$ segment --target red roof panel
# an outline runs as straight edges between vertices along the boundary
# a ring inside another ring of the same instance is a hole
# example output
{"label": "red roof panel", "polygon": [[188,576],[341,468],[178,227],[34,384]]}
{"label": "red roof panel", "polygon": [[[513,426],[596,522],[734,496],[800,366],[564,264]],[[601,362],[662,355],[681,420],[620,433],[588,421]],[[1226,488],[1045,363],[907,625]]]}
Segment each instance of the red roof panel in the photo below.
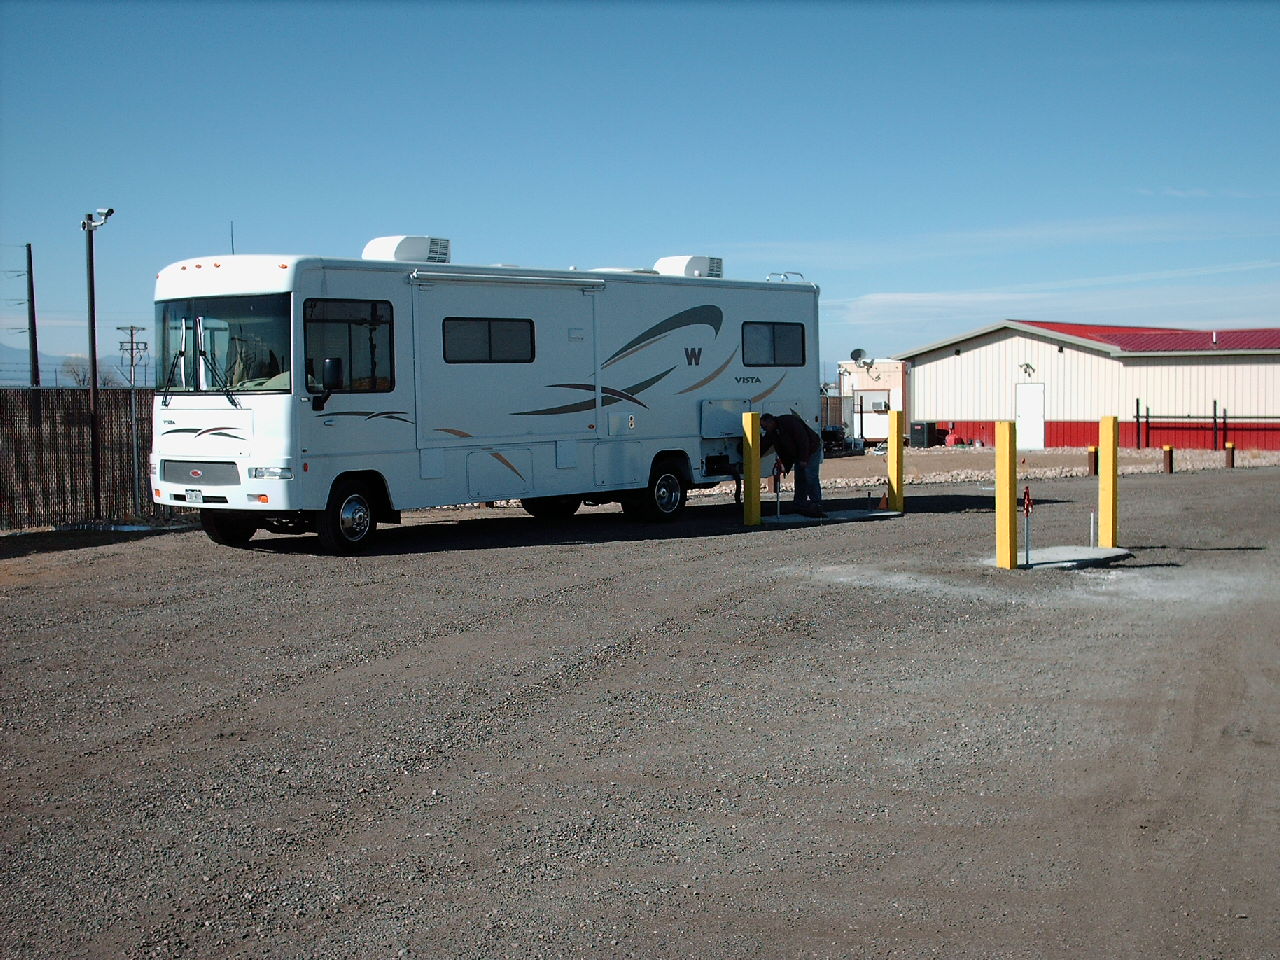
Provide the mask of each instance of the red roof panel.
{"label": "red roof panel", "polygon": [[1031,321],[1016,321],[1024,324],[1064,335],[1106,343],[1127,352],[1200,352],[1258,350],[1280,350],[1280,328],[1262,328],[1210,331],[1134,326],[1111,326]]}

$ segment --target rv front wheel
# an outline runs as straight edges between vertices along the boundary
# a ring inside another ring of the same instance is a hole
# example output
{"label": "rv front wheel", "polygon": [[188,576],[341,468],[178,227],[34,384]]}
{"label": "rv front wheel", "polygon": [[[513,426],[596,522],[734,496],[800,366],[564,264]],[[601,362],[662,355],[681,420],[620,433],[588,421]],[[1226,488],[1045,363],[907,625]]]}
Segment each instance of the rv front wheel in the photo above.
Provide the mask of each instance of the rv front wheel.
{"label": "rv front wheel", "polygon": [[222,510],[200,509],[201,526],[209,538],[217,544],[235,547],[243,547],[248,543],[256,531],[256,523],[242,514],[232,511]]}
{"label": "rv front wheel", "polygon": [[344,481],[334,485],[326,509],[317,517],[317,533],[326,549],[334,553],[354,553],[364,548],[373,537],[376,527],[372,500],[364,486],[356,482]]}

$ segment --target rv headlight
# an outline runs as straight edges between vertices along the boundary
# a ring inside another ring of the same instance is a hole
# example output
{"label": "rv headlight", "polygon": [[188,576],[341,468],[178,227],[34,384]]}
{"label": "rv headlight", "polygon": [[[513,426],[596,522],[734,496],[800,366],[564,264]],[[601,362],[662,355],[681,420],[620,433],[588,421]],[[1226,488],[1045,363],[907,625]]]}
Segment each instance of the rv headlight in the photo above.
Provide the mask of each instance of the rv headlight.
{"label": "rv headlight", "polygon": [[292,469],[288,467],[250,467],[248,470],[248,475],[250,479],[270,479],[285,480],[292,479],[293,475]]}

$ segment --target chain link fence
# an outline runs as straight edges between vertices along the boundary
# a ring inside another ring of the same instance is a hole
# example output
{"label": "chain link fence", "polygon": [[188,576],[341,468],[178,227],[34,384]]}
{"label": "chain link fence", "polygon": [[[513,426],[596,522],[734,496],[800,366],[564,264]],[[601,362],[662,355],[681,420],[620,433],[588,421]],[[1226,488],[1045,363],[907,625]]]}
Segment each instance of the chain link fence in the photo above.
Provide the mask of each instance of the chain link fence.
{"label": "chain link fence", "polygon": [[1,388],[0,393],[0,529],[13,530],[92,522],[97,511],[103,521],[144,522],[169,517],[171,510],[151,503],[148,480],[153,390],[99,389],[100,512],[93,505],[88,389]]}

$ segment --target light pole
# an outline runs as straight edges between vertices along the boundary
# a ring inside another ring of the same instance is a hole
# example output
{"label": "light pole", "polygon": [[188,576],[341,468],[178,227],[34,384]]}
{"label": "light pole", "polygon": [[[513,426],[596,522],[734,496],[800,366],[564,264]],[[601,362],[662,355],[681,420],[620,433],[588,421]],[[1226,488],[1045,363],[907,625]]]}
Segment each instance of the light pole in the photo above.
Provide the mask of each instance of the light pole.
{"label": "light pole", "polygon": [[96,307],[94,253],[94,233],[115,213],[114,208],[104,208],[85,215],[81,225],[86,234],[86,263],[87,267],[90,405],[89,409],[93,514],[95,520],[101,520],[101,485],[98,407],[98,383],[96,329]]}

